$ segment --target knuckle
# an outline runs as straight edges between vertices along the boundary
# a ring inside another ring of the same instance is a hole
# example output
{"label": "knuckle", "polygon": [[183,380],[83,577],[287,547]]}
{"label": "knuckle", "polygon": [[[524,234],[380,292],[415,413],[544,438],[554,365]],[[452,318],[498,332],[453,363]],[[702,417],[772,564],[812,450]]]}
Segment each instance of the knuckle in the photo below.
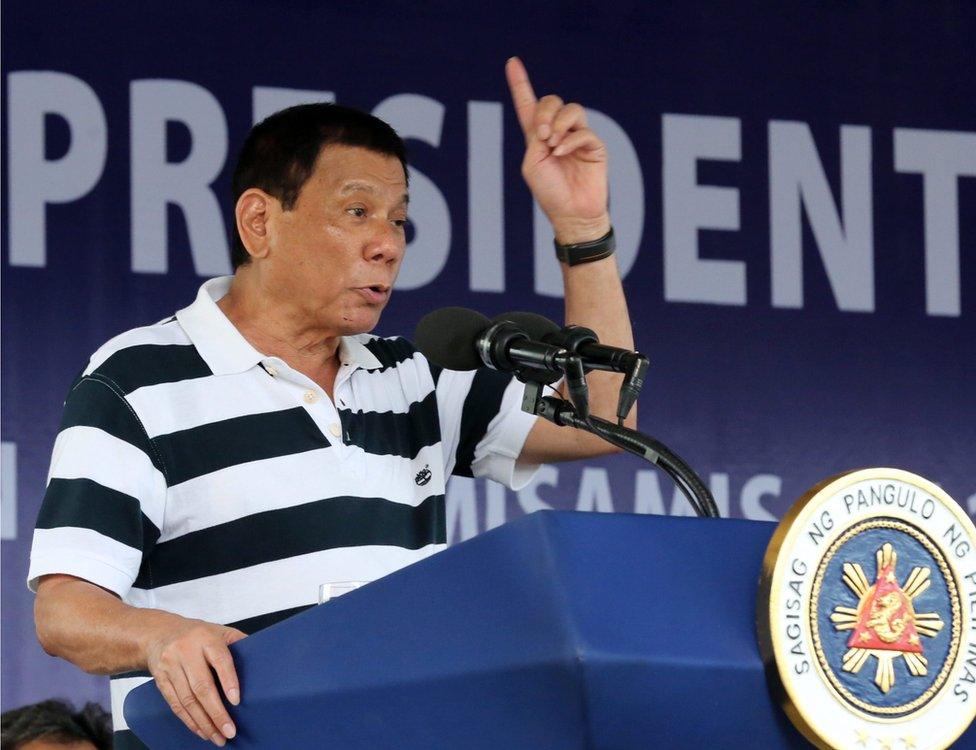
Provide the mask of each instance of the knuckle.
{"label": "knuckle", "polygon": [[179,696],[179,702],[187,711],[193,707],[197,704],[197,700],[195,696],[190,694]]}
{"label": "knuckle", "polygon": [[158,662],[164,666],[169,665],[174,659],[176,648],[175,644],[169,644],[160,651],[158,657]]}
{"label": "knuckle", "polygon": [[197,679],[191,685],[191,689],[195,696],[202,698],[210,697],[214,690],[212,683],[203,679]]}
{"label": "knuckle", "polygon": [[193,640],[198,640],[205,639],[211,636],[210,628],[205,623],[201,623],[195,625],[189,629],[187,635]]}
{"label": "knuckle", "polygon": [[233,663],[233,659],[226,647],[222,645],[206,648],[205,651],[211,664],[215,666],[225,666]]}

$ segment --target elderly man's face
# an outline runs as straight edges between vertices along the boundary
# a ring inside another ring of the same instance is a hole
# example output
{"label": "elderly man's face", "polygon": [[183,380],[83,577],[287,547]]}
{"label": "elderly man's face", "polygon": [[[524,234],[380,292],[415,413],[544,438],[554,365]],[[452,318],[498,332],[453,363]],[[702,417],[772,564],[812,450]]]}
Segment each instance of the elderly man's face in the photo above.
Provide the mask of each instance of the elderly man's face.
{"label": "elderly man's face", "polygon": [[404,254],[405,244],[404,226],[407,215],[407,189],[403,166],[397,158],[356,147],[330,144],[323,149],[292,210],[279,213],[272,229],[269,273],[277,296],[285,298],[300,311],[304,323],[342,336],[365,332],[375,327],[387,303]]}

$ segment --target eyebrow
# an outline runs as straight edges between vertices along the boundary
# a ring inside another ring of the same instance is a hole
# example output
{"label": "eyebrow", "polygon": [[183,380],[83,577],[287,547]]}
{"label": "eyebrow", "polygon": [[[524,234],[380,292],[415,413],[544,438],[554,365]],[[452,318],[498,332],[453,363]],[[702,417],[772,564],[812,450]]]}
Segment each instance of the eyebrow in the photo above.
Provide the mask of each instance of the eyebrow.
{"label": "eyebrow", "polygon": [[[355,181],[344,184],[340,191],[340,195],[344,196],[359,191],[375,195],[377,192],[374,186],[368,183]],[[409,203],[409,195],[404,192],[400,202],[405,205]]]}

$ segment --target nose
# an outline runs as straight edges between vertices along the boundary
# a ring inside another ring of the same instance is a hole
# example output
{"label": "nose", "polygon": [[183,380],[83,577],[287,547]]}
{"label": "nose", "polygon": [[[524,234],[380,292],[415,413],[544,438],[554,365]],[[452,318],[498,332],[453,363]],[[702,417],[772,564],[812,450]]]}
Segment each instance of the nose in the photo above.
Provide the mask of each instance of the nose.
{"label": "nose", "polygon": [[390,221],[378,220],[377,225],[365,249],[367,260],[374,262],[393,263],[402,259],[405,247],[405,238],[402,230]]}

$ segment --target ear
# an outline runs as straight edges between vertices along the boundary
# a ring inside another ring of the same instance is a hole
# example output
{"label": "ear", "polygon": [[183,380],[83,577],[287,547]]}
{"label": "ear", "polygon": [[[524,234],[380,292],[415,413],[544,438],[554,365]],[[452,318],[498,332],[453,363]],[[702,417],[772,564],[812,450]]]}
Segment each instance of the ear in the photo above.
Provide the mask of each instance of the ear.
{"label": "ear", "polygon": [[269,253],[269,228],[268,223],[277,201],[274,197],[257,188],[249,188],[239,197],[235,209],[237,229],[247,252],[253,258],[263,258]]}

